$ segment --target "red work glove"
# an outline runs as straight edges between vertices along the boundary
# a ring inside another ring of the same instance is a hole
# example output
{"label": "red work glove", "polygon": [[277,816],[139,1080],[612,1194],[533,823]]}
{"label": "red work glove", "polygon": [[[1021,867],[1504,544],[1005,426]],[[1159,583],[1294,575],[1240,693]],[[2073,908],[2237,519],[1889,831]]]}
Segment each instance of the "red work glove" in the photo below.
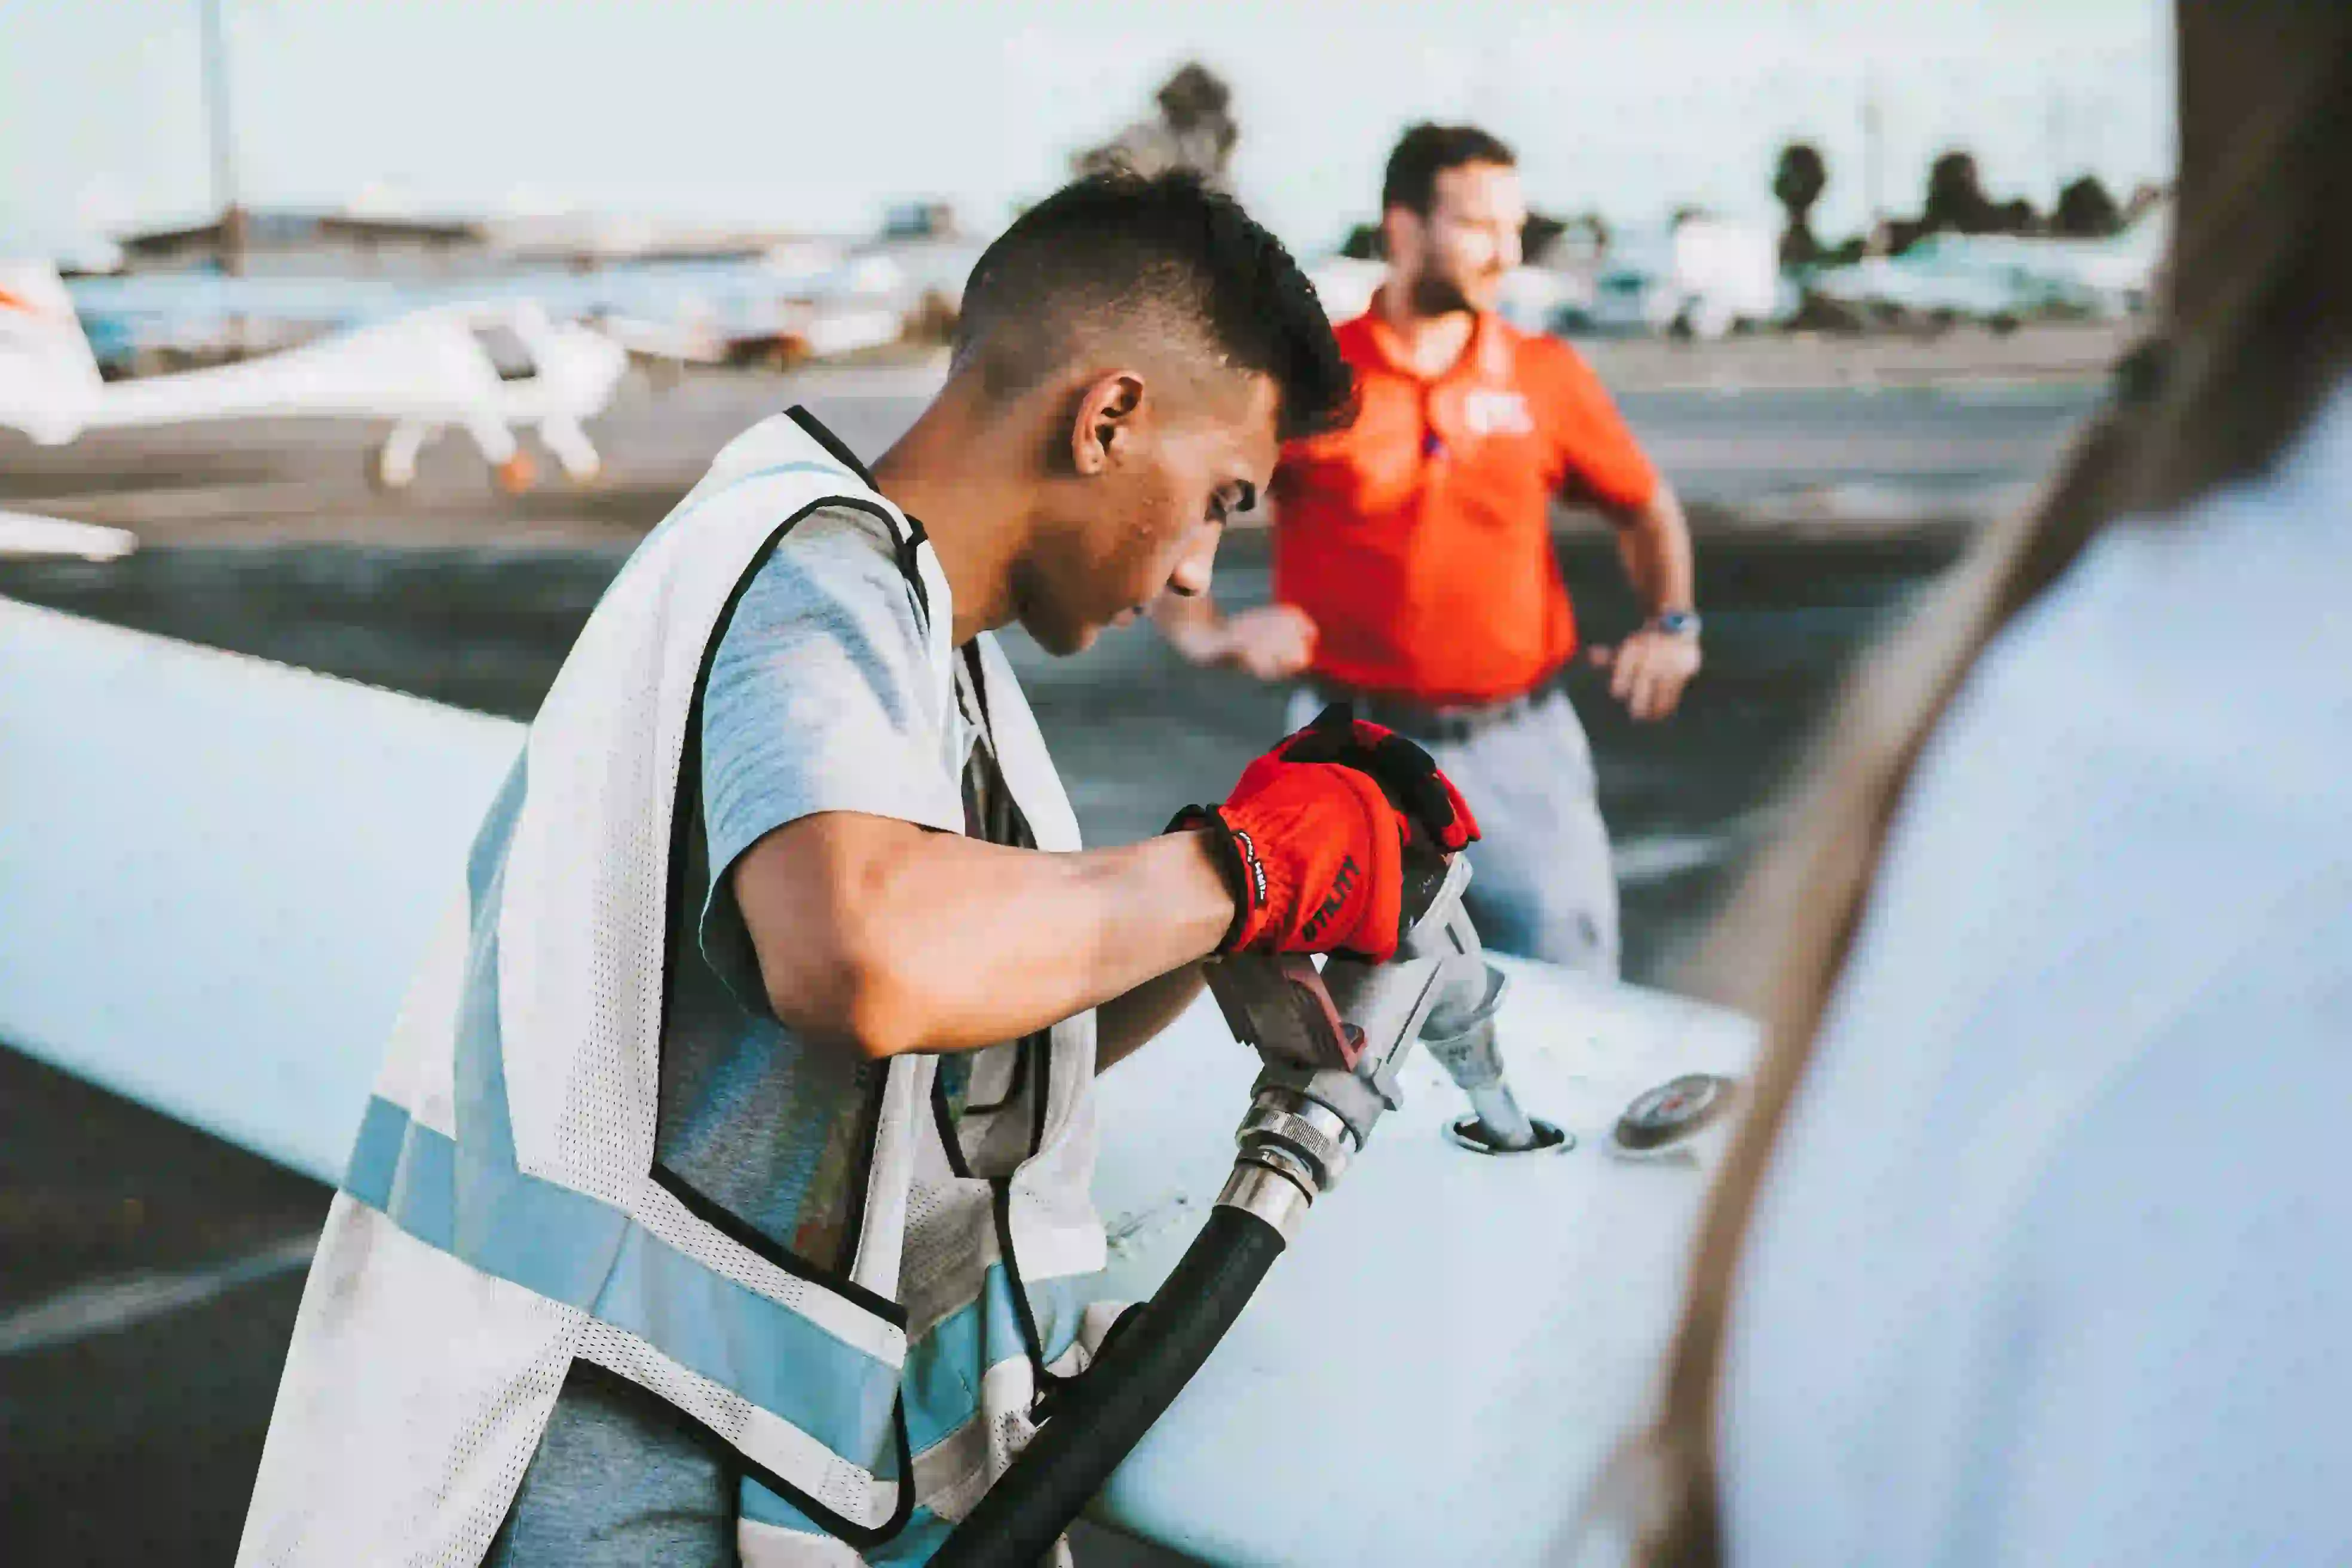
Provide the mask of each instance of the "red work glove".
{"label": "red work glove", "polygon": [[1261,775],[1281,766],[1311,763],[1339,763],[1371,775],[1407,821],[1411,843],[1432,847],[1447,854],[1457,852],[1481,837],[1468,804],[1423,748],[1381,725],[1353,719],[1351,707],[1345,702],[1329,705],[1307,726],[1284,740],[1245,770],[1236,792],[1250,787]]}
{"label": "red work glove", "polygon": [[1215,833],[1236,891],[1238,912],[1220,951],[1339,952],[1380,963],[1394,955],[1402,937],[1403,850],[1408,843],[1426,842],[1451,851],[1475,840],[1476,826],[1460,795],[1420,748],[1375,725],[1356,723],[1340,705],[1251,764],[1222,806],[1186,808],[1171,829],[1207,826]]}

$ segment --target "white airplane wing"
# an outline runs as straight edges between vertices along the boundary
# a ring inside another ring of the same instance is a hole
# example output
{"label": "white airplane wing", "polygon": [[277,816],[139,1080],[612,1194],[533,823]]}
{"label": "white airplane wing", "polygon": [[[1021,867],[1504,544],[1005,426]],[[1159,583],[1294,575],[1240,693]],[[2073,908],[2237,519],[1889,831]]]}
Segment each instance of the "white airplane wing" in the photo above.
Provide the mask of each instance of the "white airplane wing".
{"label": "white airplane wing", "polygon": [[[1613,1121],[1633,1096],[1685,1071],[1743,1071],[1754,1042],[1743,1021],[1662,994],[1584,982],[1540,964],[1512,963],[1501,1039],[1520,1100],[1579,1141],[1563,1152],[1498,1157],[1468,1152],[1442,1135],[1464,1104],[1425,1057],[1402,1072],[1405,1106],[1384,1121],[1201,1376],[1109,1484],[1097,1511],[1118,1529],[1211,1562],[1296,1564],[1373,1562],[1536,1564],[1643,1402],[1675,1310],[1683,1252],[1705,1183],[1700,1163],[1626,1162],[1606,1152]],[[56,1065],[327,1182],[339,1179],[404,986],[437,918],[460,896],[466,847],[523,738],[515,723],[0,600],[0,799],[16,831],[0,835],[0,1037]],[[1112,1237],[1105,1298],[1148,1295],[1192,1237],[1227,1170],[1255,1065],[1204,997],[1167,1037],[1103,1078],[1097,1198]]]}
{"label": "white airplane wing", "polygon": [[372,688],[0,601],[0,1039],[75,1074],[323,1181],[339,1180],[400,998],[488,801],[520,748],[520,727]]}
{"label": "white airplane wing", "polygon": [[358,329],[290,350],[212,369],[137,378],[110,384],[88,421],[92,427],[140,426],[201,420],[280,416],[425,419],[450,424],[498,407],[499,374],[460,316],[437,310]]}

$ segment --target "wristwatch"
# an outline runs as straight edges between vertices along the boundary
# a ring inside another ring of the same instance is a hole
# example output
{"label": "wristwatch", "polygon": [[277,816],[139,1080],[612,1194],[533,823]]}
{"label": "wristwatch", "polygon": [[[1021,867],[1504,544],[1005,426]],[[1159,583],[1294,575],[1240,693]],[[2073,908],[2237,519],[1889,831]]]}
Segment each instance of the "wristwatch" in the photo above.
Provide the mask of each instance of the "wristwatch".
{"label": "wristwatch", "polygon": [[1650,628],[1668,636],[1685,637],[1696,640],[1701,633],[1702,620],[1698,613],[1692,610],[1666,610],[1654,616],[1648,623]]}

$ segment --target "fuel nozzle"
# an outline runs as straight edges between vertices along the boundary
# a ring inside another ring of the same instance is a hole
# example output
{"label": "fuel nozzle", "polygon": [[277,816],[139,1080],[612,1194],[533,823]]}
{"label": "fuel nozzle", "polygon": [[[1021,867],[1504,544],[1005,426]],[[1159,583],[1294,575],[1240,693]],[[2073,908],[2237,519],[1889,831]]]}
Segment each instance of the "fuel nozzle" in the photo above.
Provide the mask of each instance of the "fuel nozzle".
{"label": "fuel nozzle", "polygon": [[1417,854],[1407,865],[1407,908],[1418,911],[1391,961],[1377,963],[1334,956],[1318,969],[1305,956],[1236,955],[1209,965],[1209,984],[1236,1037],[1258,1050],[1264,1065],[1240,1130],[1235,1170],[1219,1201],[1255,1212],[1290,1236],[1311,1201],[1333,1186],[1381,1115],[1401,1103],[1395,1070],[1416,1039],[1423,1040],[1470,1100],[1474,1114],[1454,1125],[1456,1142],[1489,1154],[1562,1146],[1563,1134],[1523,1112],[1507,1082],[1494,1027],[1506,978],[1489,964],[1461,899],[1472,871],[1466,859]]}
{"label": "fuel nozzle", "polygon": [[1458,988],[1443,999],[1423,1026],[1421,1040],[1468,1099],[1474,1114],[1452,1125],[1455,1142],[1481,1152],[1515,1152],[1533,1150],[1559,1141],[1557,1132],[1539,1127],[1520,1107],[1507,1082],[1496,1037],[1496,1017],[1507,983],[1504,973],[1481,961],[1479,992],[1471,1005],[1454,1006],[1465,993]]}
{"label": "fuel nozzle", "polygon": [[1381,1114],[1400,1104],[1395,1068],[1416,1038],[1425,1038],[1472,1099],[1475,1123],[1488,1152],[1542,1144],[1546,1125],[1522,1114],[1505,1083],[1493,1028],[1503,978],[1489,967],[1460,899],[1470,867],[1431,855],[1409,859],[1405,906],[1412,917],[1393,961],[1376,964],[1332,958],[1320,970],[1306,956],[1234,955],[1208,965],[1209,984],[1236,1037],[1258,1050],[1263,1065],[1240,1130],[1234,1167],[1201,1231],[1160,1289],[1104,1347],[995,1487],[977,1502],[932,1559],[935,1568],[1013,1568],[1038,1562],[1214,1349],[1292,1237],[1313,1201],[1336,1184]]}

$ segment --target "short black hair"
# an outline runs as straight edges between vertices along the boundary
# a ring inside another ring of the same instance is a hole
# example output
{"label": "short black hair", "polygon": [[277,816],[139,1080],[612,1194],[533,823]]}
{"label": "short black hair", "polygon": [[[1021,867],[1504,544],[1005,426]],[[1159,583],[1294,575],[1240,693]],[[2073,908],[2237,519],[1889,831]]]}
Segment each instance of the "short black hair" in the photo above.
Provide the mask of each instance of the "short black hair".
{"label": "short black hair", "polygon": [[1113,170],[1076,180],[1020,216],[980,257],[966,285],[952,344],[955,366],[979,363],[986,388],[1000,393],[1027,390],[1065,363],[1087,331],[1106,325],[1136,327],[1275,382],[1279,393],[1279,430],[1285,439],[1342,426],[1353,414],[1352,378],[1315,289],[1287,249],[1234,201],[1187,170],[1151,175]]}
{"label": "short black hair", "polygon": [[1467,124],[1444,125],[1423,121],[1409,127],[1389,156],[1383,178],[1381,211],[1400,205],[1425,217],[1433,205],[1437,176],[1446,170],[1475,164],[1517,167],[1514,150],[1489,132]]}

